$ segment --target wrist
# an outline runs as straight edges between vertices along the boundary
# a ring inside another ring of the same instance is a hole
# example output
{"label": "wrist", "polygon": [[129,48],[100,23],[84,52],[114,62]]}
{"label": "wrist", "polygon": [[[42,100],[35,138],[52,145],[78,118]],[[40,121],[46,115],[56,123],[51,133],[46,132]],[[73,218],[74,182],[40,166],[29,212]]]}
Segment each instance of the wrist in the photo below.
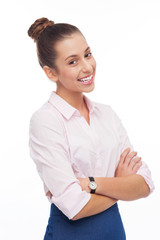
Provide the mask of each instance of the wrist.
{"label": "wrist", "polygon": [[106,190],[110,189],[111,184],[110,179],[111,181],[111,178],[105,177],[95,177],[95,182],[97,183],[96,194],[105,195],[107,196],[108,195],[104,194],[104,190],[105,188],[105,192],[109,192]]}
{"label": "wrist", "polygon": [[96,177],[94,178],[97,185],[96,192],[96,194],[99,194],[100,192],[100,185],[101,185],[99,181],[99,179],[100,178]]}

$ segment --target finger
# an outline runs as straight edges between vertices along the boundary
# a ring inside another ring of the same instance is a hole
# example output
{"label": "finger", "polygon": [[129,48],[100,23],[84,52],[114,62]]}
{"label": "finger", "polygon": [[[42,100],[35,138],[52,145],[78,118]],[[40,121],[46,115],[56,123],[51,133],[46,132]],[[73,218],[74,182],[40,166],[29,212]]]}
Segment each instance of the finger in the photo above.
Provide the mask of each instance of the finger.
{"label": "finger", "polygon": [[134,168],[134,167],[137,163],[141,161],[141,157],[134,157],[136,158],[132,158],[132,160],[130,162],[130,167],[133,168]]}
{"label": "finger", "polygon": [[133,152],[135,151],[132,152],[126,156],[125,161],[126,164],[129,165],[131,160],[133,160],[131,159],[137,155],[137,152]]}
{"label": "finger", "polygon": [[49,190],[46,194],[46,196],[49,196],[50,195],[50,191]]}
{"label": "finger", "polygon": [[135,171],[135,174],[137,172],[142,165],[142,162],[141,161],[139,162],[133,167],[133,171]]}
{"label": "finger", "polygon": [[123,163],[126,157],[129,153],[130,152],[130,148],[127,148],[127,150],[126,148],[120,156],[120,160],[119,163]]}
{"label": "finger", "polygon": [[52,194],[49,190],[46,194],[46,196],[49,196],[47,197],[52,198]]}

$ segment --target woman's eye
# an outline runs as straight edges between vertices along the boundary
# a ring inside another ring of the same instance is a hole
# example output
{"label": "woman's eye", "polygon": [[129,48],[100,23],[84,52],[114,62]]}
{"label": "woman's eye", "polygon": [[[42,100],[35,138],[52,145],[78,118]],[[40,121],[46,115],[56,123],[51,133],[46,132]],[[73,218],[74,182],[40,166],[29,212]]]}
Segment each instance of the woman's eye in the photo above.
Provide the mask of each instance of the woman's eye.
{"label": "woman's eye", "polygon": [[90,52],[86,54],[85,57],[89,57],[93,54]]}
{"label": "woman's eye", "polygon": [[72,61],[68,63],[70,64],[75,64],[76,62],[76,60],[72,60]]}

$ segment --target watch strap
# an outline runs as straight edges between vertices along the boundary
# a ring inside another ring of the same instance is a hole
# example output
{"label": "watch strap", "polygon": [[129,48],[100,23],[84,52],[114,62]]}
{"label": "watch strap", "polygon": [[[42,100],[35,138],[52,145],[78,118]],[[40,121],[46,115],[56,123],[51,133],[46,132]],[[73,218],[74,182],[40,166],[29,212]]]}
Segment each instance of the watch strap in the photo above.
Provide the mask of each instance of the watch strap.
{"label": "watch strap", "polygon": [[95,181],[94,177],[89,177],[90,181]]}

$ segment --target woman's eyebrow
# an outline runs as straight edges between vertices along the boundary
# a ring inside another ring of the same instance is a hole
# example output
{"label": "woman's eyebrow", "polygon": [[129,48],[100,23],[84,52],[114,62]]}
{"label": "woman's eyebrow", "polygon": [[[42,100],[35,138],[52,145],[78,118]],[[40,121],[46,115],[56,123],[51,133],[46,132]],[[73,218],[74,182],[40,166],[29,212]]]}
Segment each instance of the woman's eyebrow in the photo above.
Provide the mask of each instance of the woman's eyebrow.
{"label": "woman's eyebrow", "polygon": [[[76,55],[72,55],[68,56],[65,60],[65,61],[69,58],[78,56]],[[83,52],[87,52],[90,48],[91,47],[87,47],[85,51]]]}

